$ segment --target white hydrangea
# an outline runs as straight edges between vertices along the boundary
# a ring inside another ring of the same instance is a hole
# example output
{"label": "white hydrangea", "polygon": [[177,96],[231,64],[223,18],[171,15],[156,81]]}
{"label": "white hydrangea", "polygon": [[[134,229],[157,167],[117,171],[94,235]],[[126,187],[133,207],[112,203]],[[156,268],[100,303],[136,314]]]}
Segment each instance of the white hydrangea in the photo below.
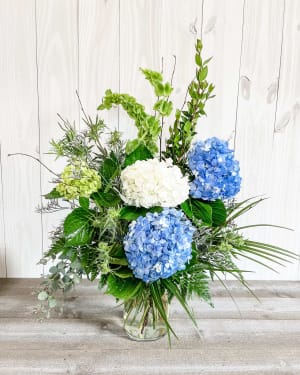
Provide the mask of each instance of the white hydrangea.
{"label": "white hydrangea", "polygon": [[143,207],[147,208],[155,206],[168,207],[174,207],[182,203],[188,198],[189,192],[189,185],[188,178],[183,176],[180,169],[178,167],[173,165],[171,159],[167,159],[166,161],[160,161],[157,159],[150,159],[143,161],[137,161],[123,170],[121,174],[122,190],[122,198],[126,204],[138,207]]}

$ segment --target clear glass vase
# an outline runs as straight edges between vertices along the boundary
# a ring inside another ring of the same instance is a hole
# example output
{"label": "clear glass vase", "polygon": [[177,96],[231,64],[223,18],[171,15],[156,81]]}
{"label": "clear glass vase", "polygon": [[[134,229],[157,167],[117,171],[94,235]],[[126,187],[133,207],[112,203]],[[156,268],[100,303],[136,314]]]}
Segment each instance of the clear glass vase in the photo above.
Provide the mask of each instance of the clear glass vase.
{"label": "clear glass vase", "polygon": [[[124,302],[124,312],[123,316],[124,322],[124,328],[128,336],[132,339],[138,341],[153,341],[162,338],[167,332],[165,323],[161,315],[153,302],[152,298],[149,294],[147,297],[141,297]],[[161,298],[167,318],[169,314],[169,304],[167,295],[165,293]]]}

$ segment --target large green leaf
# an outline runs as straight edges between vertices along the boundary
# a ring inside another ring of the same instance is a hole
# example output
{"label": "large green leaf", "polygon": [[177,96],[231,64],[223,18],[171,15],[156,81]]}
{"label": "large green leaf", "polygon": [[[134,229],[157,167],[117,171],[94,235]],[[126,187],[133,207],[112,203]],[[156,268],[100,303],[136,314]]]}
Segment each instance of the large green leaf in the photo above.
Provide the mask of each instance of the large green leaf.
{"label": "large green leaf", "polygon": [[210,205],[201,201],[196,200],[192,200],[191,202],[192,206],[192,210],[195,217],[202,220],[205,225],[211,226],[212,224],[212,211],[213,211]]}
{"label": "large green leaf", "polygon": [[84,245],[90,242],[92,235],[92,231],[91,220],[93,212],[89,210],[81,208],[76,208],[67,216],[64,222],[64,233],[66,241],[66,246],[75,246]]}
{"label": "large green leaf", "polygon": [[195,218],[202,221],[204,225],[211,226],[220,226],[225,224],[227,215],[226,213],[226,209],[223,202],[221,200],[211,201],[203,201],[196,199],[190,198],[181,204],[181,208],[190,219]]}
{"label": "large green leaf", "polygon": [[79,197],[79,202],[80,206],[84,209],[88,209],[89,207],[89,198],[83,197]]}
{"label": "large green leaf", "polygon": [[225,206],[222,200],[218,199],[218,200],[210,202],[206,202],[211,206],[212,210],[212,225],[215,226],[221,226],[225,224],[227,216],[227,214]]}
{"label": "large green leaf", "polygon": [[91,197],[94,201],[99,207],[103,207],[108,208],[116,206],[119,204],[121,200],[119,196],[114,190],[111,189],[107,192],[99,191],[92,194]]}
{"label": "large green leaf", "polygon": [[110,274],[107,279],[107,289],[106,293],[112,295],[118,299],[121,299],[126,300],[131,298],[135,296],[139,290],[142,285],[142,281],[134,278],[133,277],[127,278],[122,277],[122,278],[116,276],[112,274]]}
{"label": "large green leaf", "polygon": [[135,163],[136,161],[141,160],[147,160],[153,158],[153,156],[149,149],[143,144],[140,144],[135,150],[126,156],[124,163],[125,167],[126,167]]}
{"label": "large green leaf", "polygon": [[188,218],[193,219],[193,212],[192,210],[191,203],[190,199],[189,199],[185,201],[181,204],[181,208]]}
{"label": "large green leaf", "polygon": [[144,216],[149,212],[160,212],[162,211],[162,207],[152,207],[149,209],[142,207],[127,206],[123,208],[122,208],[119,215],[121,219],[128,220],[126,221],[131,221],[135,220],[140,216]]}
{"label": "large green leaf", "polygon": [[212,209],[210,205],[201,201],[194,199],[190,198],[190,199],[182,203],[181,206],[182,209],[189,218],[192,219],[194,218],[200,220],[206,225],[211,226],[212,224]]}

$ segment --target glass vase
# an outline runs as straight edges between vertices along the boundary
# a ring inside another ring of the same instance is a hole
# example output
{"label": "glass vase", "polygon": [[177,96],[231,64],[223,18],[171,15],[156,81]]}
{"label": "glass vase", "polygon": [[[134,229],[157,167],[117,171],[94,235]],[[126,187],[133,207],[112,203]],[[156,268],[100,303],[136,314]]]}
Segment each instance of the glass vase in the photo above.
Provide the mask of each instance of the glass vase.
{"label": "glass vase", "polygon": [[[124,312],[123,316],[124,324],[124,328],[128,336],[135,341],[153,341],[162,338],[167,332],[165,323],[160,313],[154,303],[152,298],[149,294],[146,298],[142,297],[129,300],[124,302]],[[169,304],[167,295],[165,293],[161,298],[166,316],[168,317],[169,313]]]}

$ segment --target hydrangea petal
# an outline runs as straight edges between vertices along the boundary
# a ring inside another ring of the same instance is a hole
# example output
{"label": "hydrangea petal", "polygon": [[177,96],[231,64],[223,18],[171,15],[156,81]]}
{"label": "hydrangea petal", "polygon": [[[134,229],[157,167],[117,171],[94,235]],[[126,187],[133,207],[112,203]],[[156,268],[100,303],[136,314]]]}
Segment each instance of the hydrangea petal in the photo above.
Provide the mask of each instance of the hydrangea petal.
{"label": "hydrangea petal", "polygon": [[122,198],[126,204],[138,207],[143,207],[147,208],[156,206],[167,207],[175,207],[183,202],[188,198],[189,192],[189,185],[188,178],[183,176],[179,168],[173,165],[169,159],[165,161],[160,161],[157,159],[148,159],[150,160],[136,161],[134,164],[127,167],[121,172],[122,192]]}
{"label": "hydrangea petal", "polygon": [[238,161],[234,159],[234,151],[228,148],[228,142],[214,137],[203,141],[199,141],[194,144],[188,155],[188,165],[195,178],[190,184],[190,195],[194,198],[200,198],[204,200],[208,200],[213,201],[217,199],[226,199],[234,197],[239,192],[241,183],[241,178],[239,174],[240,169]]}
{"label": "hydrangea petal", "polygon": [[141,216],[130,224],[128,232],[124,239],[124,247],[129,266],[132,270],[135,277],[139,278],[146,282],[152,282],[161,279],[168,278],[178,271],[185,269],[185,265],[191,258],[193,233],[195,229],[191,223],[184,215],[183,211],[172,208],[166,208],[160,213],[147,213],[145,217]]}

